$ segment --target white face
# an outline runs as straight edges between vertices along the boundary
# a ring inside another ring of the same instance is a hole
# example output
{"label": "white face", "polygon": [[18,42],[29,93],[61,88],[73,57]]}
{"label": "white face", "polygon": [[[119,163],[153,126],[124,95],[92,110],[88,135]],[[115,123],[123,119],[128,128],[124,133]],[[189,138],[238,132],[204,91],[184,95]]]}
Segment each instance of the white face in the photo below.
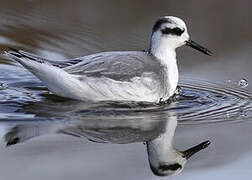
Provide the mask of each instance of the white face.
{"label": "white face", "polygon": [[187,160],[183,155],[182,153],[174,149],[173,150],[167,151],[163,157],[158,154],[153,154],[154,156],[149,157],[149,161],[151,168],[152,171],[155,175],[160,176],[176,175],[180,173],[183,169],[187,161]]}
{"label": "white face", "polygon": [[170,16],[166,16],[159,19],[158,19],[153,28],[152,37],[152,46],[156,48],[163,48],[161,47],[175,49],[187,43],[185,42],[189,40],[189,36],[187,32],[187,28],[184,22],[180,19],[176,17]]}

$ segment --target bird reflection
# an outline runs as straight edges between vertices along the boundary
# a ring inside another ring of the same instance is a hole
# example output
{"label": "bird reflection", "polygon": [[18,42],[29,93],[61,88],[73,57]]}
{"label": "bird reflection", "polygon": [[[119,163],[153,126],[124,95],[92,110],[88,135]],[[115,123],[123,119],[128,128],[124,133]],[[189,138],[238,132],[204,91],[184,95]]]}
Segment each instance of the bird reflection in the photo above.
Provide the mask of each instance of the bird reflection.
{"label": "bird reflection", "polygon": [[[65,112],[71,112],[69,117],[69,120],[60,121],[62,120],[34,122],[24,122],[13,125],[10,125],[4,136],[7,147],[18,143],[22,143],[32,138],[44,135],[53,134],[64,134],[87,139],[93,142],[102,143],[111,143],[122,144],[139,142],[143,142],[146,146],[150,168],[154,174],[160,176],[175,175],[181,172],[190,156],[207,147],[210,143],[208,140],[185,151],[180,151],[173,147],[173,140],[177,124],[177,117],[175,113],[176,112],[162,111],[163,106],[159,106],[155,107],[151,106],[127,108],[121,104],[119,109],[112,108],[114,105],[103,104],[88,106],[81,103],[79,104],[75,101],[73,106],[69,105],[69,101],[61,102],[61,108],[65,109]],[[26,107],[28,106],[23,107],[22,111],[29,109],[29,114],[33,109],[36,113],[39,109],[39,114],[50,114],[50,111],[57,112],[57,106],[53,104],[51,109],[41,104],[37,106],[41,108],[36,108],[36,104],[32,104],[33,108]],[[88,114],[87,108],[90,111],[96,108],[96,116],[94,117],[86,115]],[[75,114],[71,111],[71,107],[75,109]],[[110,111],[109,116],[106,112],[105,109]]]}
{"label": "bird reflection", "polygon": [[206,141],[185,151],[180,151],[173,147],[173,139],[174,135],[177,125],[177,120],[176,116],[172,116],[166,123],[164,127],[164,133],[161,134],[156,138],[147,142],[147,148],[148,156],[150,167],[152,171],[155,175],[161,176],[174,175],[179,174],[183,169],[187,161],[192,155],[205,148],[210,144],[210,141]]}

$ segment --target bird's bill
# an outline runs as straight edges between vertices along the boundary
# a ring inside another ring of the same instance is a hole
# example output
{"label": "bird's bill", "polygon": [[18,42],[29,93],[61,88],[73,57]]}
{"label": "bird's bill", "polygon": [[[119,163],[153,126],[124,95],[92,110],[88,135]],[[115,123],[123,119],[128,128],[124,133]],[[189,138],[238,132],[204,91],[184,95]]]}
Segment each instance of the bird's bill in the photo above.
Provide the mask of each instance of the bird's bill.
{"label": "bird's bill", "polygon": [[207,55],[213,56],[212,55],[214,54],[212,52],[205,48],[201,46],[195,42],[191,40],[187,40],[189,41],[185,41],[187,46],[188,46],[200,51],[201,52]]}
{"label": "bird's bill", "polygon": [[210,141],[205,141],[201,143],[191,148],[190,148],[187,150],[181,153],[185,154],[184,155],[186,159],[188,159],[194,154],[198,152],[203,149],[204,149],[210,145]]}

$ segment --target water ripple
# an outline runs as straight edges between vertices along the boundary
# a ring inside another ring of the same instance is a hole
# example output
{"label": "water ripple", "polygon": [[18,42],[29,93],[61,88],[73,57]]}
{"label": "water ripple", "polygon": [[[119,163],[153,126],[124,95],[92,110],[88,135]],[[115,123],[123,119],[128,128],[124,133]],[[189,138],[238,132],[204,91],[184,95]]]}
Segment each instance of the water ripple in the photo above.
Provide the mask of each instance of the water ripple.
{"label": "water ripple", "polygon": [[[179,120],[184,124],[212,123],[221,122],[225,122],[247,120],[252,118],[251,110],[252,112],[252,99],[251,101],[252,94],[247,90],[235,87],[230,86],[224,83],[209,82],[200,80],[188,79],[184,79],[181,84],[183,88],[183,92],[180,100],[176,110],[179,116]],[[191,95],[190,100],[188,100],[188,94]],[[180,110],[186,108],[186,112]]]}
{"label": "water ripple", "polygon": [[164,120],[170,116],[177,116],[179,124],[186,125],[190,124],[213,123],[246,122],[252,120],[252,92],[247,88],[242,88],[238,85],[231,84],[220,82],[210,82],[203,80],[182,77],[180,84],[182,88],[182,94],[178,97],[176,101],[165,105],[145,103],[119,102],[85,103],[62,98],[54,95],[48,92],[47,88],[42,85],[39,81],[30,74],[9,65],[1,65],[5,70],[0,76],[0,81],[5,88],[0,89],[0,108],[0,118],[5,119],[9,117],[9,120],[20,119],[30,117],[36,120],[41,118],[47,120],[60,118],[66,120],[85,119],[98,120],[100,121],[108,119],[119,120],[145,119],[149,118],[153,120]]}

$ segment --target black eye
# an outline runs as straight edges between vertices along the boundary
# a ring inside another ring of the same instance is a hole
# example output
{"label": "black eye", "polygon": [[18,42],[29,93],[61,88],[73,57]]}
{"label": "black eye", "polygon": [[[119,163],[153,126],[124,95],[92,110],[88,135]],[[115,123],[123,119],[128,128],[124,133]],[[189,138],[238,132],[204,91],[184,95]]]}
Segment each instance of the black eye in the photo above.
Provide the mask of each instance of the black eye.
{"label": "black eye", "polygon": [[182,166],[180,164],[176,163],[175,164],[167,165],[160,165],[159,168],[160,169],[164,171],[168,170],[172,170],[175,171],[182,168]]}
{"label": "black eye", "polygon": [[167,28],[167,27],[163,29],[160,31],[164,34],[168,34],[180,36],[185,30],[183,28],[183,30],[177,27],[175,28]]}

